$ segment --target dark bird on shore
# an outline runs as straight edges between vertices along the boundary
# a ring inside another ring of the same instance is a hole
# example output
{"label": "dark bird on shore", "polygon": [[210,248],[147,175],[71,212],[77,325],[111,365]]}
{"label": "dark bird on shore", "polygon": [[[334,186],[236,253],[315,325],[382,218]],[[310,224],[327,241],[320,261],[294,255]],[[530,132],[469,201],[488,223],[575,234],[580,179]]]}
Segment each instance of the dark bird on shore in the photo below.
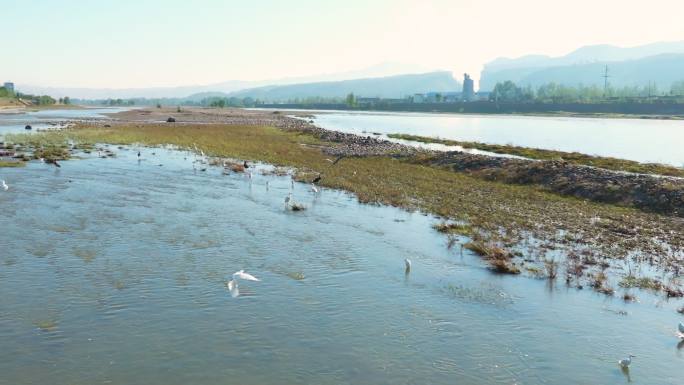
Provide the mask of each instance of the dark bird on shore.
{"label": "dark bird on shore", "polygon": [[312,180],[312,183],[318,183],[321,179],[322,177],[323,176],[319,174],[317,177]]}
{"label": "dark bird on shore", "polygon": [[248,161],[243,161],[243,167],[245,168],[249,168],[249,166],[247,162]]}
{"label": "dark bird on shore", "polygon": [[62,166],[57,162],[57,160],[52,159],[48,159],[47,158],[46,163],[55,165],[55,166],[59,168],[60,167]]}
{"label": "dark bird on shore", "polygon": [[26,125],[25,128],[25,130],[32,130],[32,126],[30,125]]}
{"label": "dark bird on shore", "polygon": [[139,159],[141,157],[141,153],[142,152],[138,151],[137,156]]}

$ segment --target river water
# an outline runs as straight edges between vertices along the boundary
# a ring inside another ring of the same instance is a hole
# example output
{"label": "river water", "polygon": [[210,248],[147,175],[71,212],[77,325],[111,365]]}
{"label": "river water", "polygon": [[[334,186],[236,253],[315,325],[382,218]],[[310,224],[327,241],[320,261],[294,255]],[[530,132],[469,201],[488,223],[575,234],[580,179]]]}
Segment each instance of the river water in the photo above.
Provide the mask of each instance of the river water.
{"label": "river water", "polygon": [[[311,194],[308,185],[294,183],[294,200],[308,206],[304,212],[286,211],[283,199],[292,190],[291,177],[233,174],[225,177],[217,167],[203,172],[193,170],[193,155],[164,149],[111,147],[118,157],[107,159],[81,153],[84,159],[63,162],[61,168],[33,161],[24,169],[0,169],[10,189],[0,194],[0,384],[277,384],[624,384],[681,385],[684,362],[684,343],[678,343],[674,329],[682,318],[674,309],[683,304],[636,291],[639,303],[624,303],[620,298],[566,288],[563,283],[491,274],[478,258],[456,246],[449,251],[445,238],[431,228],[435,218],[390,207],[359,204],[354,196],[333,189]],[[260,278],[261,282],[240,281],[239,296],[233,297],[224,284],[240,268]],[[622,373],[616,361],[631,353],[637,355],[630,373]],[[404,257],[414,261],[410,275],[404,275]]]}
{"label": "river water", "polygon": [[0,135],[8,133],[20,133],[25,132],[26,125],[31,125],[32,129],[45,129],[57,127],[57,122],[78,119],[103,119],[108,118],[105,113],[115,113],[131,109],[128,107],[104,107],[102,108],[64,109],[31,111],[24,113],[0,113]]}
{"label": "river water", "polygon": [[684,120],[624,119],[520,116],[408,113],[362,112],[328,111],[323,113],[315,113],[315,123],[323,128],[365,135],[373,133],[389,134],[398,133],[495,144],[510,144],[527,147],[557,150],[628,159],[643,162],[655,162],[684,167]]}

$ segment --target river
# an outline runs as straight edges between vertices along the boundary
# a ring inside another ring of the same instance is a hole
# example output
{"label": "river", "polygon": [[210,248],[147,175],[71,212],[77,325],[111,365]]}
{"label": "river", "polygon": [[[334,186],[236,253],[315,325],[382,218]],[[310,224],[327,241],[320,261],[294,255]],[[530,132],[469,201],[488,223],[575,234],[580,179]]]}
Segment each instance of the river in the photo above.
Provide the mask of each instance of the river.
{"label": "river", "polygon": [[[680,385],[684,358],[684,342],[679,343],[673,333],[681,317],[674,310],[680,303],[638,291],[639,303],[626,303],[617,295],[610,298],[592,291],[565,288],[565,283],[491,274],[479,258],[457,246],[448,250],[445,238],[430,227],[438,219],[389,207],[360,204],[351,194],[325,189],[315,196],[305,184],[294,183],[294,199],[309,208],[301,213],[285,210],[283,198],[292,190],[290,177],[255,174],[251,180],[242,174],[222,175],[220,168],[193,171],[193,155],[163,148],[113,148],[116,158],[101,159],[94,154],[80,154],[84,159],[62,162],[61,168],[33,161],[24,168],[0,169],[0,176],[11,187],[0,195],[0,372],[0,384],[38,383],[63,384],[230,384],[621,384]],[[236,298],[225,286],[231,274],[241,268],[262,280],[258,282],[242,281]],[[616,361],[631,353],[636,355],[630,373],[622,373]],[[405,276],[404,257],[413,260],[413,270]]]}
{"label": "river", "polygon": [[367,135],[374,133],[387,134],[398,133],[495,144],[510,144],[520,146],[565,151],[620,158],[644,162],[654,162],[684,167],[684,120],[626,119],[520,116],[407,113],[327,111],[322,113],[313,112],[315,124],[328,129]]}

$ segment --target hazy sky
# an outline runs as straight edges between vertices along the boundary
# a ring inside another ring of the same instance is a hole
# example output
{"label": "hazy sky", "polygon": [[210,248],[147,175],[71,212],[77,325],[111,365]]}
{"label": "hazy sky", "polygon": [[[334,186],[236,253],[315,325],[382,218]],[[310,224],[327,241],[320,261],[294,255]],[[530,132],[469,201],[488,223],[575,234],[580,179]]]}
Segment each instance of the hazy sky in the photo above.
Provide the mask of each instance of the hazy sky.
{"label": "hazy sky", "polygon": [[472,73],[476,79],[483,63],[500,56],[514,57],[530,53],[561,55],[583,45],[602,43],[630,46],[659,41],[684,40],[684,0],[422,0],[281,0],[226,1],[212,0],[115,0],[0,0],[0,17],[3,31],[0,46],[0,81],[12,80],[18,83],[48,86],[91,87],[137,87],[202,84],[231,80],[257,80],[340,72],[364,68],[387,61],[419,65],[430,68]]}

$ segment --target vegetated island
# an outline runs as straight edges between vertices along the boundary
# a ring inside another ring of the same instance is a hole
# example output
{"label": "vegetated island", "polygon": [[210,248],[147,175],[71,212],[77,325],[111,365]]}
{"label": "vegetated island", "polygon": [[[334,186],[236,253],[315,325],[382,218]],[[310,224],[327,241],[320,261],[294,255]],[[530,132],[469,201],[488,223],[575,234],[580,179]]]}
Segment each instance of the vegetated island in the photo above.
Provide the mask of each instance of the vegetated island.
{"label": "vegetated island", "polygon": [[[24,159],[42,157],[48,161],[67,159],[74,153],[93,151],[100,143],[153,146],[172,145],[180,149],[203,152],[213,159],[208,162],[219,167],[225,158],[258,161],[295,169],[297,181],[310,183],[318,176],[320,186],[353,192],[361,202],[390,205],[432,214],[443,219],[434,228],[446,235],[446,248],[460,246],[481,256],[496,273],[518,274],[564,280],[568,286],[580,289],[586,287],[611,295],[621,289],[626,299],[634,296],[628,291],[635,287],[661,292],[668,297],[684,297],[680,276],[684,261],[684,179],[630,174],[576,164],[566,160],[539,160],[509,159],[458,152],[429,151],[384,140],[326,130],[278,112],[229,109],[186,109],[182,111],[158,108],[133,110],[112,115],[112,121],[80,122],[65,130],[6,136],[5,146],[23,154]],[[631,269],[632,265],[649,265],[650,269]],[[159,123],[168,119],[174,123]],[[638,273],[649,270],[654,274]]]}

